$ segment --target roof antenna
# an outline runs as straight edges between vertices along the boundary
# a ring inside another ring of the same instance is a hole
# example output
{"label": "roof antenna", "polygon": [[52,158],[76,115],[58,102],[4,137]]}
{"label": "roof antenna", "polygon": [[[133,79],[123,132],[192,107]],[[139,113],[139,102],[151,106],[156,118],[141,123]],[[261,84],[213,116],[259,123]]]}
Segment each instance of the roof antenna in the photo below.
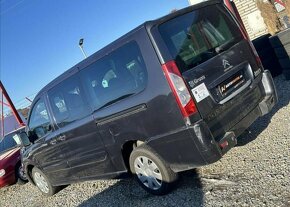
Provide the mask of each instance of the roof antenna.
{"label": "roof antenna", "polygon": [[83,48],[83,44],[84,40],[82,37],[79,41],[79,45],[80,49],[83,54],[86,59],[87,57],[87,56]]}

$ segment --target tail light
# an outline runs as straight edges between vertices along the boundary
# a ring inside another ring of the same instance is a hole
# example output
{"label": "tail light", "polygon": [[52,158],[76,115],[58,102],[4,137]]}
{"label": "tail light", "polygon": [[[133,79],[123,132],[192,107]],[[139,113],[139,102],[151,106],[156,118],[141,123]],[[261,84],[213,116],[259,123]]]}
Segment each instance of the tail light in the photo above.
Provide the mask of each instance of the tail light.
{"label": "tail light", "polygon": [[175,62],[174,61],[170,61],[162,65],[163,72],[165,73],[166,78],[175,97],[179,107],[183,116],[184,117],[188,117],[193,114],[197,112],[197,110],[195,104],[185,83],[183,79]]}

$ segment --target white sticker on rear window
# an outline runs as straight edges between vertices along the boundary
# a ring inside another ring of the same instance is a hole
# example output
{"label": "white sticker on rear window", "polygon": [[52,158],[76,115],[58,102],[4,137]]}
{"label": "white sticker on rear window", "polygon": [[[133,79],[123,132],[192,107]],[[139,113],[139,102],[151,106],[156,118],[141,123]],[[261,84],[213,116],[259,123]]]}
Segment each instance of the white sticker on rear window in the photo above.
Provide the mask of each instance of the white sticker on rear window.
{"label": "white sticker on rear window", "polygon": [[209,96],[209,92],[205,84],[203,83],[199,85],[191,90],[197,102],[199,102],[203,100],[204,99]]}

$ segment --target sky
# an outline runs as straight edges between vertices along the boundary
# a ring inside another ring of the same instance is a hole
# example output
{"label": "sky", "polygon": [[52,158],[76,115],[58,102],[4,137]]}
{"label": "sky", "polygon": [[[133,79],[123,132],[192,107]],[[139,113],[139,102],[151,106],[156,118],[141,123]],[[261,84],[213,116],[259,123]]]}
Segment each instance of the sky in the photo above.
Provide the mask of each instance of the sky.
{"label": "sky", "polygon": [[189,5],[188,0],[130,0],[116,1],[94,0],[0,0],[0,78],[16,107],[23,101],[25,97],[33,97],[43,87],[59,75],[85,58],[78,47],[79,38],[84,38],[84,50],[89,56],[124,34],[146,21],[155,19],[169,13],[174,9],[180,9]]}

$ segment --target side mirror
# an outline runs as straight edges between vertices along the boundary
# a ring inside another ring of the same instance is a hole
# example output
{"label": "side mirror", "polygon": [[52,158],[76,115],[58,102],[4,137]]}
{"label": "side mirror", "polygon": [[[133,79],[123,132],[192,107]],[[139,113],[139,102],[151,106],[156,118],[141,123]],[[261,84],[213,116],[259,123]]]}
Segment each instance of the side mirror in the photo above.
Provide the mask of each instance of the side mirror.
{"label": "side mirror", "polygon": [[29,138],[25,132],[21,132],[19,135],[21,142],[21,144],[25,147],[31,145],[31,142]]}
{"label": "side mirror", "polygon": [[42,126],[41,126],[34,128],[34,129],[32,133],[30,133],[32,136],[29,135],[29,139],[31,137],[34,137],[34,139],[37,139],[44,136],[47,132],[47,131],[46,127]]}

